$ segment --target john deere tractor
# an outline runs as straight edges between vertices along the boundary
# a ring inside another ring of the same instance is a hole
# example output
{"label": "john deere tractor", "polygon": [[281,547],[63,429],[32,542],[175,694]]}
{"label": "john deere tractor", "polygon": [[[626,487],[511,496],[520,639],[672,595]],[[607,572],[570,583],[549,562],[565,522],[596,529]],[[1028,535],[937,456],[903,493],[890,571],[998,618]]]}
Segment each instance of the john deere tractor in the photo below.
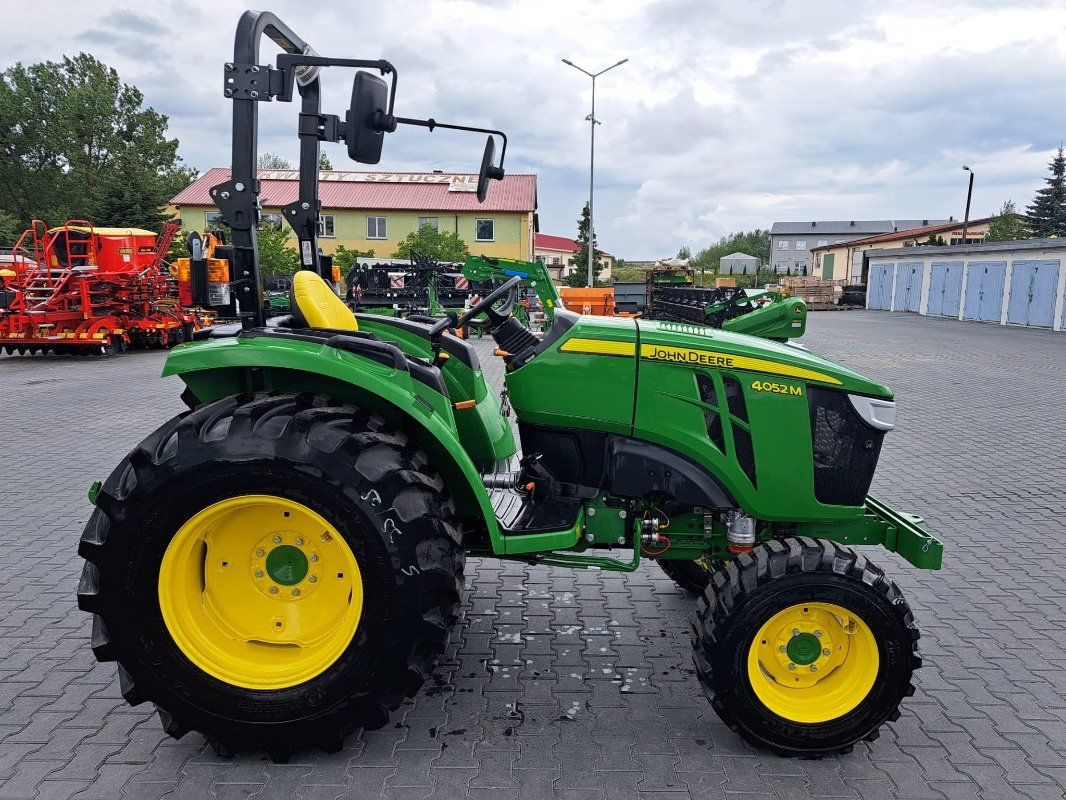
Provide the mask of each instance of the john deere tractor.
{"label": "john deere tractor", "polygon": [[[271,13],[245,12],[238,25],[234,61],[225,64],[223,89],[233,103],[233,174],[211,192],[232,232],[234,284],[243,318],[236,326],[210,328],[169,354],[163,373],[181,378],[188,409],[145,438],[89,496],[96,506],[81,538],[80,608],[93,613],[92,648],[101,661],[117,661],[123,696],[131,703],[153,702],[169,735],[201,731],[222,755],[240,748],[263,748],[277,760],[306,745],[336,752],[353,729],[381,727],[404,699],[417,693],[446,646],[460,607],[466,555],[569,568],[630,572],[654,560],[684,588],[700,593],[692,628],[695,672],[712,707],[734,731],[756,745],[786,755],[818,756],[873,739],[912,690],[919,632],[898,586],[856,546],[878,544],[919,568],[938,569],[943,547],[913,518],[866,494],[896,409],[890,388],[797,346],[683,323],[580,316],[560,308],[542,339],[529,332],[512,316],[520,277],[509,280],[465,313],[430,323],[352,313],[322,278],[317,243],[319,144],[343,140],[355,161],[377,164],[385,135],[402,124],[464,129],[395,115],[396,70],[387,62],[321,57]],[[259,102],[291,100],[300,94],[301,195],[282,211],[299,238],[302,267],[293,280],[291,317],[264,320],[257,256],[256,122]],[[454,332],[484,314],[507,368],[503,400],[487,386],[477,353]],[[360,67],[345,118],[321,113],[320,82],[324,67]],[[490,130],[477,185],[479,200],[502,174],[507,139]],[[263,34],[282,47],[273,66],[258,58]],[[192,269],[193,295],[207,293],[206,277]],[[510,413],[516,418],[522,448],[513,439]],[[497,165],[494,138],[504,141]]]}

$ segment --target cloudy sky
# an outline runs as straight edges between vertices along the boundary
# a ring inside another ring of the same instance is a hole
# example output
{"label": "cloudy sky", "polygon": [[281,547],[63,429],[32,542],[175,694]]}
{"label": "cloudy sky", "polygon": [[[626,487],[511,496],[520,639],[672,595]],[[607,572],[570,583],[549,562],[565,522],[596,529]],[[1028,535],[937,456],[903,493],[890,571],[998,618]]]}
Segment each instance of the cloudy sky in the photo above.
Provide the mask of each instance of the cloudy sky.
{"label": "cloudy sky", "polygon": [[[781,220],[962,217],[968,164],[977,172],[971,217],[991,214],[1008,198],[1024,207],[1045,173],[1047,162],[1066,134],[1066,3],[1022,0],[893,0],[731,0],[417,0],[273,1],[272,8],[323,55],[389,59],[399,68],[398,114],[506,129],[511,139],[506,169],[538,174],[541,231],[572,236],[588,191],[590,79],[560,62],[565,57],[593,72],[627,56],[630,61],[597,81],[596,226],[601,247],[630,260],[672,255],[683,244],[696,250],[724,234]],[[161,0],[150,2],[41,0],[33,3],[0,0],[5,15],[0,66],[87,51],[118,69],[123,79],[142,88],[148,104],[169,115],[184,161],[202,170],[229,163],[229,115],[221,90],[221,64],[231,57],[233,28],[246,3],[235,0]],[[388,137],[382,169],[476,171],[482,140],[474,135],[408,128]],[[262,105],[261,149],[296,158],[294,105]],[[350,72],[335,70],[325,76],[325,109],[342,115],[350,92]],[[328,152],[337,168],[346,162],[339,145]]]}

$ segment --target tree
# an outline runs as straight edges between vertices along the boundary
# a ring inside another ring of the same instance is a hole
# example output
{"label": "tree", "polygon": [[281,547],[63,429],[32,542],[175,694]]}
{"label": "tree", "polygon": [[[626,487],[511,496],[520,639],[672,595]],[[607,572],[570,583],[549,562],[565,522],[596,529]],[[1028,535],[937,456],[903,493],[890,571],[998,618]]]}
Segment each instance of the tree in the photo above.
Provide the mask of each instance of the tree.
{"label": "tree", "polygon": [[1029,237],[1029,229],[1024,217],[1017,213],[1015,205],[1012,200],[1006,200],[1003,205],[998,215],[994,217],[985,236],[985,241],[993,242],[1025,239]]}
{"label": "tree", "polygon": [[320,151],[319,158],[319,162],[318,166],[319,170],[334,170],[333,166],[328,156],[324,151]]}
{"label": "tree", "polygon": [[265,225],[257,234],[260,269],[262,276],[277,275],[293,275],[300,267],[299,256],[295,248],[289,246],[288,241],[291,235],[291,230],[286,226]]}
{"label": "tree", "polygon": [[156,228],[165,220],[161,208],[196,176],[195,171],[183,165],[177,153],[178,141],[166,137],[169,118],[144,105],[144,96],[135,87],[122,83],[116,71],[84,52],[76,56],[26,66],[18,62],[0,75],[0,207],[24,225],[36,217],[55,225],[69,218],[89,218],[96,224]]}
{"label": "tree", "polygon": [[25,229],[25,228],[16,217],[4,211],[0,211],[0,247],[9,248],[13,247]]}
{"label": "tree", "polygon": [[355,264],[357,259],[361,257],[368,258],[373,258],[375,254],[372,249],[365,250],[353,249],[350,250],[343,245],[338,245],[333,255],[333,264],[341,269],[342,273],[346,274]]}
{"label": "tree", "polygon": [[257,168],[267,170],[290,170],[294,168],[289,160],[279,155],[267,152],[259,155],[257,161]]}
{"label": "tree", "polygon": [[691,258],[691,253],[690,248],[686,246],[682,246],[679,250],[676,257],[679,259],[683,259],[686,260]]}
{"label": "tree", "polygon": [[945,240],[939,234],[931,233],[928,238],[923,244],[926,246],[945,246],[946,244]]}
{"label": "tree", "polygon": [[[588,282],[589,247],[589,233],[590,215],[588,203],[585,203],[578,221],[578,235],[575,241],[580,249],[571,260],[571,264],[575,267],[575,272],[566,278],[567,286],[580,287],[587,286]],[[606,268],[601,258],[603,252],[596,247],[597,242],[593,241],[596,262],[594,266],[594,286],[604,286],[599,277]]]}
{"label": "tree", "polygon": [[426,224],[408,234],[398,245],[391,257],[396,258],[409,258],[412,250],[418,253],[443,262],[457,262],[464,261],[470,254],[468,246],[455,232],[446,231],[442,232],[430,225]]}
{"label": "tree", "polygon": [[748,232],[736,232],[720,238],[717,242],[701,250],[691,259],[690,264],[692,268],[716,272],[720,269],[720,262],[722,258],[735,252],[739,252],[753,256],[766,264],[770,262],[770,236],[768,230],[758,229]]}
{"label": "tree", "polygon": [[1043,179],[1047,185],[1037,191],[1033,201],[1026,209],[1033,236],[1039,238],[1054,236],[1066,236],[1066,159],[1062,146],[1060,146],[1055,157],[1048,166],[1052,177]]}

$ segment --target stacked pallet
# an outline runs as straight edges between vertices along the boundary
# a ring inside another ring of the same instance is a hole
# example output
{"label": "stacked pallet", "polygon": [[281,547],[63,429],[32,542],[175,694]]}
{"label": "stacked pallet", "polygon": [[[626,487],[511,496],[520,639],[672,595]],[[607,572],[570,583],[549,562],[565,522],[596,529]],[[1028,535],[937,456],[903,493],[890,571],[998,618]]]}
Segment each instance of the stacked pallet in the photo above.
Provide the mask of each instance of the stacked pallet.
{"label": "stacked pallet", "polygon": [[839,308],[839,299],[843,290],[843,281],[830,281],[811,276],[788,276],[781,279],[781,285],[791,296],[801,298],[807,305],[809,310],[833,310]]}

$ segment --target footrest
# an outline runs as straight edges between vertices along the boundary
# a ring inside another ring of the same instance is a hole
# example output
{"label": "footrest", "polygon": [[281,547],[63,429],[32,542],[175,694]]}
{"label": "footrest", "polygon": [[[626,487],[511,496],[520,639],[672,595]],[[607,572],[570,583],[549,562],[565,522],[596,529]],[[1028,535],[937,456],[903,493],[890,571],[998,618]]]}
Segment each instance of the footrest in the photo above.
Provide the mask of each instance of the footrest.
{"label": "footrest", "polygon": [[517,535],[561,531],[573,528],[577,520],[581,507],[581,498],[555,498],[532,502],[527,494],[513,489],[491,489],[489,493],[495,515],[504,535]]}

